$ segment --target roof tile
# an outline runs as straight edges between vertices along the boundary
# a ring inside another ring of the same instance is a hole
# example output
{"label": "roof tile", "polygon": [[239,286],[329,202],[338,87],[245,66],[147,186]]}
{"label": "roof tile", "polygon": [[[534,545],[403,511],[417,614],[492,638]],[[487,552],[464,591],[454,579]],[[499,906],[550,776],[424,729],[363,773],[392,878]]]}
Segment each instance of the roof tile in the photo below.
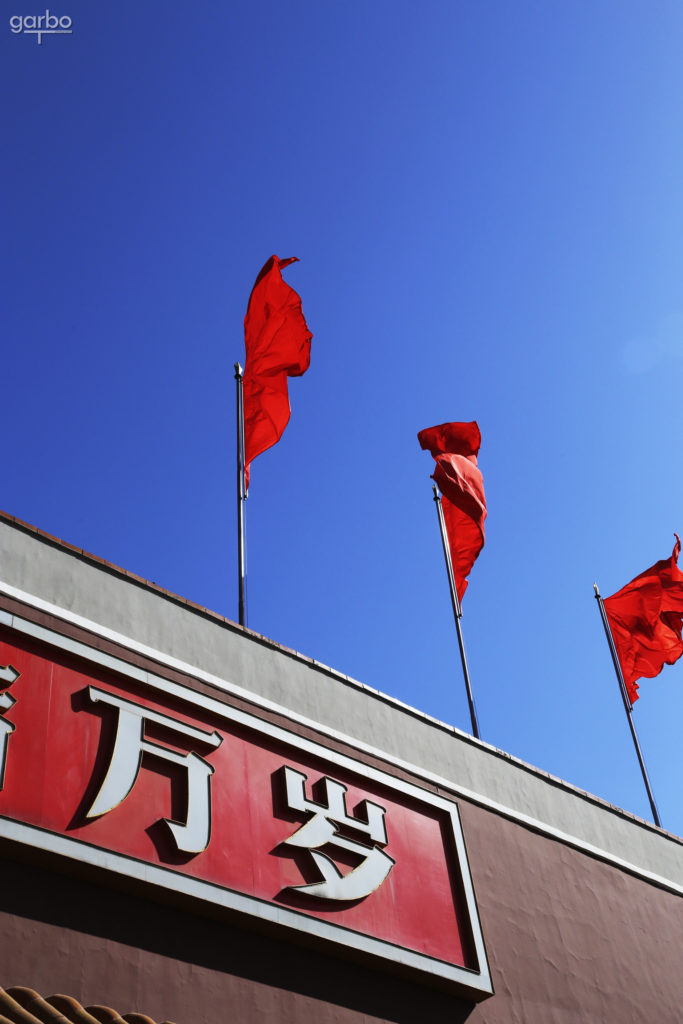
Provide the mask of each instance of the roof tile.
{"label": "roof tile", "polygon": [[[122,1014],[108,1006],[98,1005],[84,1007],[73,997],[58,993],[45,999],[31,988],[20,986],[14,986],[5,990],[0,987],[0,1024],[157,1024],[152,1018],[141,1013],[133,1012]],[[173,1024],[166,1020],[163,1024]]]}

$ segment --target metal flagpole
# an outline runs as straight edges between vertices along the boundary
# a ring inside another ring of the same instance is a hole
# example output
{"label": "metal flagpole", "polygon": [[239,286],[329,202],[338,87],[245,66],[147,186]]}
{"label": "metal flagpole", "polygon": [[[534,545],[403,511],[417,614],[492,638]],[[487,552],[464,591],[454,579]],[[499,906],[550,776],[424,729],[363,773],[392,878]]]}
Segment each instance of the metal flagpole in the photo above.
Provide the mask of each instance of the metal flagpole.
{"label": "metal flagpole", "polygon": [[238,568],[239,624],[246,627],[246,567],[245,544],[245,509],[244,504],[246,499],[245,472],[244,410],[243,395],[243,370],[239,362],[234,363],[236,387],[237,426],[237,523],[238,545]]}
{"label": "metal flagpole", "polygon": [[661,823],[640,747],[632,716],[632,706],[619,661],[613,636],[602,597],[599,592],[598,585],[594,582],[595,597],[598,603],[606,636],[610,650],[632,736],[653,816],[656,826],[661,827]]}
{"label": "metal flagpole", "polygon": [[454,616],[459,646],[473,733],[474,737],[479,739],[480,735],[470,680],[461,626],[462,611],[455,583],[450,550],[441,500],[437,487],[433,485],[434,500],[436,504],[440,530],[450,589]]}

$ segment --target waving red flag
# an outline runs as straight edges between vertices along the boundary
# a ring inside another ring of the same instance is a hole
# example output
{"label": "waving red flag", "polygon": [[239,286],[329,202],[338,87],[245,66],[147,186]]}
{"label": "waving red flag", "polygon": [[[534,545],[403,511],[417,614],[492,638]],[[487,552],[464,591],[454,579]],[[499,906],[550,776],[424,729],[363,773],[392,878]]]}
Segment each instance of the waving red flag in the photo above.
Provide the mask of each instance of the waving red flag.
{"label": "waving red flag", "polygon": [[487,514],[482,475],[477,466],[477,457],[481,443],[481,436],[477,422],[455,422],[424,429],[417,434],[421,448],[430,451],[437,464],[433,476],[442,494],[442,504],[458,597],[461,601],[467,587],[467,577],[485,542],[484,523]]}
{"label": "waving red flag", "polygon": [[250,462],[279,440],[290,418],[287,376],[301,376],[309,367],[311,334],[303,314],[300,297],[282,278],[281,269],[299,259],[295,257],[281,260],[274,254],[262,268],[252,289],[244,322],[246,358],[243,383],[245,434],[245,482],[248,487]]}
{"label": "waving red flag", "polygon": [[636,680],[642,677],[650,678],[660,674],[664,664],[673,664],[683,653],[682,627],[683,623],[683,573],[677,564],[682,544],[675,533],[676,541],[671,557],[657,562],[603,602],[608,617],[631,704],[639,698]]}

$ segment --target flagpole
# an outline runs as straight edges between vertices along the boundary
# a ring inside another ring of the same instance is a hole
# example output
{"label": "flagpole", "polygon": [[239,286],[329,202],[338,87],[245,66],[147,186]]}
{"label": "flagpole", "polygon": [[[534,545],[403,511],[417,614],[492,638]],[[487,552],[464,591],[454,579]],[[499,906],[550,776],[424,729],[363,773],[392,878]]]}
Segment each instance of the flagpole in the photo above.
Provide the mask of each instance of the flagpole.
{"label": "flagpole", "polygon": [[594,583],[595,597],[598,603],[606,636],[611,654],[613,663],[619,684],[621,694],[637,756],[655,823],[658,827],[662,827],[655,801],[637,736],[632,716],[633,705],[630,700],[618,656],[610,624],[597,583]]}
{"label": "flagpole", "polygon": [[244,409],[243,394],[243,370],[239,362],[234,363],[236,387],[237,428],[237,525],[238,547],[238,586],[239,624],[246,627],[246,570],[245,547],[245,509],[244,505],[246,498],[245,475]]}
{"label": "flagpole", "polygon": [[462,612],[455,582],[442,505],[440,496],[435,484],[433,488],[434,499],[436,506],[450,589],[453,610],[465,683],[473,734],[475,738],[479,739],[480,735],[470,680],[461,625]]}

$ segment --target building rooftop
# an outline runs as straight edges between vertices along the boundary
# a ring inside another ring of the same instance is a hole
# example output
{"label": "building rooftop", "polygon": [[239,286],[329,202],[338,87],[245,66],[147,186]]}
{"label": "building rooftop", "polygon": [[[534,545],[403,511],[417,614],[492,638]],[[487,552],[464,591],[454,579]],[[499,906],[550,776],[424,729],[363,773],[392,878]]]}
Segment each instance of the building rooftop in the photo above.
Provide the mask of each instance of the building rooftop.
{"label": "building rooftop", "polygon": [[412,777],[465,798],[546,835],[578,847],[668,889],[683,893],[683,840],[579,788],[308,657],[23,522],[0,511],[0,593],[15,603],[18,618],[22,605],[70,624],[85,645],[101,646],[103,640],[122,652],[132,652],[159,668],[183,674],[287,716],[291,720],[399,768]]}

